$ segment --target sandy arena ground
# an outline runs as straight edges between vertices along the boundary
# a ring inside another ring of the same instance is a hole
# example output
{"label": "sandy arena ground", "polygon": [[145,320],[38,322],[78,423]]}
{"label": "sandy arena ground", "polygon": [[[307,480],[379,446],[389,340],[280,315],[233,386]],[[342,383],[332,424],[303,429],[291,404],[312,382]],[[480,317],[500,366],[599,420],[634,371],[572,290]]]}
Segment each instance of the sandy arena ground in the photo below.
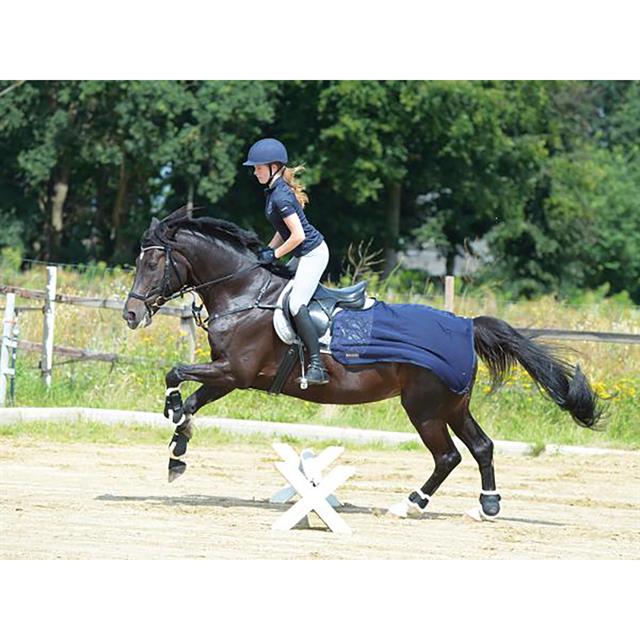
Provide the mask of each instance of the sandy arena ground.
{"label": "sandy arena ground", "polygon": [[126,447],[88,444],[63,445],[35,442],[6,442],[0,453],[0,558],[7,559],[457,559],[461,558],[632,559],[640,558],[640,453],[598,457],[549,455],[536,458],[498,454],[495,463],[503,510],[497,523],[477,523],[463,514],[478,503],[479,475],[469,452],[463,452],[463,461],[436,494],[428,515],[419,520],[399,520],[385,514],[385,508],[422,484],[433,467],[429,453],[419,451],[346,451],[338,463],[355,465],[357,472],[336,494],[346,505],[338,511],[353,530],[353,535],[333,535],[313,513],[309,528],[275,533],[270,526],[287,506],[270,504],[267,499],[284,484],[273,463],[279,459],[270,446],[240,445],[203,448],[192,442],[187,473],[171,485],[166,480],[167,450],[157,446]]}

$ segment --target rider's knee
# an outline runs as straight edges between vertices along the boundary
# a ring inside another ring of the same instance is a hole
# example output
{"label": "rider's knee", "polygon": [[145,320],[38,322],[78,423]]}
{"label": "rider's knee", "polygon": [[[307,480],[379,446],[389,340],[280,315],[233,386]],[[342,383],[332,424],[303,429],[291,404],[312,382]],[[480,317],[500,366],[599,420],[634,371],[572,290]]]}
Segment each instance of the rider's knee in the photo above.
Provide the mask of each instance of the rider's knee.
{"label": "rider's knee", "polygon": [[298,313],[303,303],[301,300],[291,297],[289,301],[289,308],[291,315],[295,317]]}

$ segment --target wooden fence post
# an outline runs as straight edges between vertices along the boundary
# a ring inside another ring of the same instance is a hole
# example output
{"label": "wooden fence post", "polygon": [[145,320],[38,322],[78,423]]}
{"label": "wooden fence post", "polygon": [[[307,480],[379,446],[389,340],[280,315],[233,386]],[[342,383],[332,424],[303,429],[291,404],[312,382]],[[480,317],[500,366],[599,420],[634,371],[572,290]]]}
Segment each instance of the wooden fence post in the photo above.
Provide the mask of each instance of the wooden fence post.
{"label": "wooden fence post", "polygon": [[9,395],[11,406],[15,406],[16,367],[17,353],[20,335],[19,328],[19,313],[16,308],[14,317],[11,346],[10,367],[13,373],[10,380]]}
{"label": "wooden fence post", "polygon": [[56,286],[57,280],[57,267],[47,267],[47,283],[44,310],[43,338],[41,367],[43,380],[48,389],[51,385],[53,359],[54,333],[55,305]]}
{"label": "wooden fence post", "polygon": [[7,293],[6,298],[6,303],[0,348],[0,406],[5,406],[7,386],[8,379],[15,373],[9,366],[9,351],[11,346],[12,336],[12,331],[14,322],[15,294],[11,293]]}
{"label": "wooden fence post", "polygon": [[454,288],[455,280],[454,276],[450,276],[446,275],[445,278],[445,293],[444,304],[445,310],[454,313]]}
{"label": "wooden fence post", "polygon": [[188,358],[190,363],[195,362],[196,334],[196,324],[189,308],[189,316],[185,315],[180,318],[181,330],[186,334],[186,338],[188,350]]}

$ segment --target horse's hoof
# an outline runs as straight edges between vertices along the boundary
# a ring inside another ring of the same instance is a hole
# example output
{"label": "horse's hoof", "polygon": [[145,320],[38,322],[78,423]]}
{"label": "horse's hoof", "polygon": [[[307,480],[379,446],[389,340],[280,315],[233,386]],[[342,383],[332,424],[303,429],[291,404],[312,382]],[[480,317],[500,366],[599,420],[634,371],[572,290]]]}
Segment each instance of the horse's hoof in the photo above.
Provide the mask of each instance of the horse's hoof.
{"label": "horse's hoof", "polygon": [[408,499],[406,499],[393,505],[388,510],[388,514],[401,518],[422,518],[426,510],[420,508],[418,505]]}
{"label": "horse's hoof", "polygon": [[495,492],[481,494],[479,498],[480,504],[480,511],[484,518],[488,520],[492,520],[496,518],[500,511],[500,504],[501,496]]}
{"label": "horse's hoof", "polygon": [[179,477],[186,471],[187,465],[185,462],[179,460],[171,459],[169,460],[168,477],[169,484]]}
{"label": "horse's hoof", "polygon": [[494,521],[497,519],[497,515],[491,515],[487,514],[483,511],[481,507],[476,506],[468,511],[464,514],[472,519],[477,522],[488,521]]}

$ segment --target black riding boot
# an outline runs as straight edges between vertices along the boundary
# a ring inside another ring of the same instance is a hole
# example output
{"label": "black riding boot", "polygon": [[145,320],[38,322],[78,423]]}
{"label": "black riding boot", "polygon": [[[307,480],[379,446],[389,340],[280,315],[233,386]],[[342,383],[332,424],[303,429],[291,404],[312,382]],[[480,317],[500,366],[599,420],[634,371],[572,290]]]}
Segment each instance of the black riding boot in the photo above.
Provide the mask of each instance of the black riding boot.
{"label": "black riding boot", "polygon": [[322,363],[320,357],[318,336],[306,305],[302,305],[297,313],[294,317],[294,321],[298,332],[308,350],[310,362],[306,375],[308,383],[317,385],[328,383],[329,379],[327,372]]}

